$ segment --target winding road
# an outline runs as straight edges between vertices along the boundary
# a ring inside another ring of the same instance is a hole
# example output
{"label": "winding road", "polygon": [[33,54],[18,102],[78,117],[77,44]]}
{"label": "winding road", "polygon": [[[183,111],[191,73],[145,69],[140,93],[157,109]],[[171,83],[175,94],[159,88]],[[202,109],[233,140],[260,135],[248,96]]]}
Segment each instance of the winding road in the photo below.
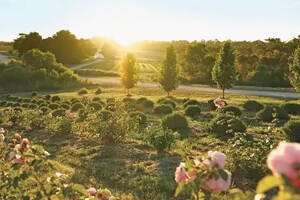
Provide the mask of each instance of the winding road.
{"label": "winding road", "polygon": [[[300,99],[300,93],[298,93],[291,91],[287,91],[277,90],[273,88],[269,88],[269,90],[264,89],[260,88],[251,87],[251,89],[248,88],[250,87],[240,86],[235,86],[234,88],[227,90],[226,89],[226,93],[237,94],[246,95],[257,96],[274,97],[279,98],[296,99]],[[200,85],[202,86],[188,85],[190,86],[184,85],[180,85],[177,90],[185,90],[199,92],[207,92],[222,93],[222,91],[216,88],[215,88],[208,86]],[[83,79],[88,80],[95,83],[104,84],[120,85],[120,79],[118,78],[110,78],[104,77],[98,78],[82,77]],[[138,86],[143,87],[158,87],[160,86],[156,83],[150,82],[140,82],[139,81]]]}

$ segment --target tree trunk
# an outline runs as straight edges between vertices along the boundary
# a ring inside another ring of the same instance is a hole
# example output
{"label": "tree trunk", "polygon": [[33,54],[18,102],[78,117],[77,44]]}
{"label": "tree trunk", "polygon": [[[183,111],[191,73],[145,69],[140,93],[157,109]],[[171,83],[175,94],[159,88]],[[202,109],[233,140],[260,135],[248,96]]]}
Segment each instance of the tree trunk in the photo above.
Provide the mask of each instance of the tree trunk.
{"label": "tree trunk", "polygon": [[223,88],[223,93],[222,91],[223,97],[221,98],[225,99],[225,88]]}

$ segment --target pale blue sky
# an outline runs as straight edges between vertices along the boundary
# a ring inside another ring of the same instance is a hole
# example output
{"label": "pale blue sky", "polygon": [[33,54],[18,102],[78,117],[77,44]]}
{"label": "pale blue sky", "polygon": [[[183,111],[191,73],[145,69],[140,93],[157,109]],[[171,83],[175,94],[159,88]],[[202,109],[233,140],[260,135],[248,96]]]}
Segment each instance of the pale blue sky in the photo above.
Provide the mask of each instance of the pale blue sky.
{"label": "pale blue sky", "polygon": [[300,34],[300,0],[184,0],[0,0],[0,40],[11,40],[17,37],[18,33],[22,32],[27,33],[31,31],[36,31],[40,33],[45,37],[51,35],[57,31],[63,29],[68,29],[80,37],[88,38],[94,36],[102,36],[109,37],[124,44],[140,40],[202,40],[215,39],[224,40],[228,39],[237,40],[249,40],[264,39],[268,37],[279,37],[284,40],[288,40]]}

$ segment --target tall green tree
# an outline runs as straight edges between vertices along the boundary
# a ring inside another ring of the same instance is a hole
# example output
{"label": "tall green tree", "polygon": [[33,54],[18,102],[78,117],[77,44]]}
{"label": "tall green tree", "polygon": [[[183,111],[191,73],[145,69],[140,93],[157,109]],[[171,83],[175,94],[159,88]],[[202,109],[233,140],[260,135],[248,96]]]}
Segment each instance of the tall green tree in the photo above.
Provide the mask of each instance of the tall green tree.
{"label": "tall green tree", "polygon": [[289,73],[289,78],[291,85],[297,90],[295,91],[300,91],[300,47],[298,47],[295,51],[294,55],[292,59],[292,61],[289,66],[289,70],[290,74]]}
{"label": "tall green tree", "polygon": [[136,65],[136,59],[133,53],[127,52],[127,53],[123,58],[121,62],[120,70],[121,72],[121,83],[127,91],[127,95],[129,96],[130,95],[129,90],[135,86],[137,84],[138,80],[138,71]]}
{"label": "tall green tree", "polygon": [[42,43],[42,37],[38,34],[40,33],[35,32],[31,32],[28,34],[20,33],[18,38],[14,40],[13,47],[14,49],[18,51],[19,55],[21,56],[29,50],[37,48],[38,49],[41,47]]}
{"label": "tall green tree", "polygon": [[214,66],[212,70],[212,75],[213,81],[215,81],[217,85],[218,88],[222,89],[223,93],[223,98],[225,98],[225,89],[227,89],[231,88],[236,80],[237,76],[237,74],[235,66],[235,57],[234,50],[231,45],[231,42],[227,41],[228,42],[225,42],[218,56]]}
{"label": "tall green tree", "polygon": [[171,45],[167,48],[166,52],[166,56],[162,67],[160,72],[159,83],[163,89],[167,92],[168,96],[172,90],[175,90],[178,86],[178,75],[176,55],[174,47]]}

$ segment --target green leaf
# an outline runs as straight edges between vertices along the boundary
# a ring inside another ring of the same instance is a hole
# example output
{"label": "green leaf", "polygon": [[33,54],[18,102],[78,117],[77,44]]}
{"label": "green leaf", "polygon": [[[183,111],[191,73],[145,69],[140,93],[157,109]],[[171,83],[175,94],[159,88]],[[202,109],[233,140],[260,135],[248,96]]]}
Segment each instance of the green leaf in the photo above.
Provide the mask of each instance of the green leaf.
{"label": "green leaf", "polygon": [[184,183],[182,183],[178,184],[178,185],[175,192],[174,197],[176,197],[180,194],[184,187]]}
{"label": "green leaf", "polygon": [[222,169],[218,169],[218,172],[221,177],[224,181],[227,181],[228,177],[228,176],[227,172]]}
{"label": "green leaf", "polygon": [[74,190],[82,194],[86,194],[86,190],[84,186],[79,184],[75,184],[72,186],[73,190]]}
{"label": "green leaf", "polygon": [[280,182],[280,179],[278,177],[272,176],[267,176],[263,178],[258,184],[256,191],[257,194],[261,194],[264,193],[269,190],[277,186],[279,186]]}

